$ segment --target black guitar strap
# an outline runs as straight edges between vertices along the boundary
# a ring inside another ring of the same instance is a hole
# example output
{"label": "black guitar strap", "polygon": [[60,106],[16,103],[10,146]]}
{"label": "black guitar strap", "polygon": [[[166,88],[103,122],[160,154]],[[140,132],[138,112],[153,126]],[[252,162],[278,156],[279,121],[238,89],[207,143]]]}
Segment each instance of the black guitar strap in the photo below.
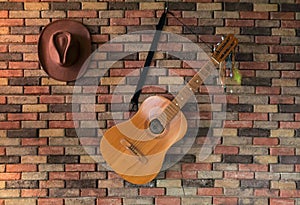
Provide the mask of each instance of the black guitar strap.
{"label": "black guitar strap", "polygon": [[132,112],[136,112],[138,109],[138,100],[145,82],[149,68],[149,67],[151,63],[155,52],[157,48],[158,43],[160,38],[161,32],[165,24],[166,20],[167,12],[168,14],[167,7],[164,12],[160,18],[159,22],[156,27],[156,31],[153,38],[150,49],[148,52],[148,54],[141,74],[136,88],[135,93],[131,99],[129,111]]}

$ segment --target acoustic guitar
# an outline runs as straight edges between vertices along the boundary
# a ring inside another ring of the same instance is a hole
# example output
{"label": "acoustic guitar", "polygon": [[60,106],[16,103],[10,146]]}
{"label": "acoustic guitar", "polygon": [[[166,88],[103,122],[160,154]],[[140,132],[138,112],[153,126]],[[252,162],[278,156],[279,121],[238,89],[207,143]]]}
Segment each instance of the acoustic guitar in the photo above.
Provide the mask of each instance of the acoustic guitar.
{"label": "acoustic guitar", "polygon": [[179,92],[172,101],[160,96],[152,96],[146,99],[141,105],[139,110],[128,120],[109,128],[104,134],[100,143],[100,150],[104,159],[113,170],[124,179],[133,184],[144,184],[149,182],[155,178],[161,170],[165,156],[169,148],[178,141],[183,138],[187,130],[187,121],[181,109],[187,102],[194,92],[210,74],[212,67],[209,63],[213,62],[215,66],[225,61],[226,57],[234,50],[238,43],[236,38],[230,34],[219,44],[212,54],[211,60],[206,63]]}

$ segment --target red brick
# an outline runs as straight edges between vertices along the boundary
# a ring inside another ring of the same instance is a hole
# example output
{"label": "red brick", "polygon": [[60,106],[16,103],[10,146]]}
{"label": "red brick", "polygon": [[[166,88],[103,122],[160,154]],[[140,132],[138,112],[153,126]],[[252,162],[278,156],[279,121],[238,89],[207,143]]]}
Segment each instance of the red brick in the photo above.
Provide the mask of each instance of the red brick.
{"label": "red brick", "polygon": [[300,125],[300,122],[280,122],[280,123],[279,127],[282,128],[286,128],[299,129]]}
{"label": "red brick", "polygon": [[223,188],[219,187],[221,188],[198,188],[197,195],[208,196],[216,196],[223,195]]}
{"label": "red brick", "polygon": [[49,124],[49,128],[73,128],[78,127],[78,122],[68,121],[50,121]]}
{"label": "red brick", "polygon": [[22,139],[22,146],[38,146],[47,145],[47,138],[42,138],[38,139],[34,138],[24,138],[26,139]]}
{"label": "red brick", "polygon": [[295,113],[295,119],[296,121],[300,121],[300,113]]}
{"label": "red brick", "polygon": [[264,94],[275,95],[279,95],[280,93],[280,87],[256,87],[256,94]]}
{"label": "red brick", "polygon": [[238,96],[236,96],[226,95],[225,97],[222,95],[214,95],[213,98],[213,102],[216,103],[224,103],[237,104],[238,102]]}
{"label": "red brick", "polygon": [[164,195],[165,193],[165,189],[163,188],[140,188],[139,195],[144,196],[157,196]]}
{"label": "red brick", "polygon": [[268,170],[268,165],[252,164],[239,164],[239,171],[243,171],[258,172],[267,172]]}
{"label": "red brick", "polygon": [[[128,68],[139,68],[143,67],[144,63],[143,61],[125,61],[125,67]],[[150,65],[153,66],[153,64]]]}
{"label": "red brick", "polygon": [[279,190],[275,190],[263,189],[256,189],[254,190],[254,194],[255,196],[264,197],[278,197],[279,195]]}
{"label": "red brick", "polygon": [[238,198],[236,197],[214,197],[213,200],[213,204],[218,205],[229,205],[238,204]]}
{"label": "red brick", "polygon": [[9,68],[14,69],[38,69],[39,67],[39,63],[37,62],[9,62]]}
{"label": "red brick", "polygon": [[240,72],[241,76],[246,77],[255,77],[255,71],[253,70],[240,70]]}
{"label": "red brick", "polygon": [[50,95],[52,96],[46,95],[42,95],[44,96],[40,96],[40,103],[47,103],[45,104],[50,103],[48,104],[52,103],[56,103],[56,104],[60,103],[64,103],[65,101],[65,97],[60,95]]}
{"label": "red brick", "polygon": [[38,199],[38,205],[63,205],[63,199],[53,198],[47,198],[43,199]]}
{"label": "red brick", "polygon": [[6,166],[6,172],[36,172],[37,170],[37,165],[31,164],[9,164],[7,165]]}
{"label": "red brick", "polygon": [[0,180],[4,181],[8,180],[6,181],[13,180],[20,180],[21,178],[21,174],[19,173],[0,173]]}
{"label": "red brick", "polygon": [[6,152],[6,148],[4,147],[0,147],[0,156],[6,155],[5,154]]}
{"label": "red brick", "polygon": [[47,189],[25,189],[21,190],[21,197],[47,197],[48,193]]}
{"label": "red brick", "polygon": [[282,77],[285,78],[300,78],[300,71],[282,71]]}
{"label": "red brick", "polygon": [[285,199],[275,198],[271,198],[270,201],[270,205],[295,205],[294,200],[292,199]]}
{"label": "red brick", "polygon": [[296,21],[298,20],[290,21],[292,20],[287,21],[289,20],[282,20],[281,23],[281,27],[284,28],[299,28],[300,26],[300,20]]}
{"label": "red brick", "polygon": [[281,190],[280,193],[280,197],[292,197],[299,198],[300,196],[300,190]]}
{"label": "red brick", "polygon": [[62,180],[50,180],[46,181],[40,181],[40,188],[64,188],[64,181]]}
{"label": "red brick", "polygon": [[285,46],[279,45],[281,46],[277,45],[273,45],[275,46],[270,46],[270,53],[292,53],[290,54],[294,53],[294,46]]}
{"label": "red brick", "polygon": [[49,175],[49,179],[52,180],[79,180],[79,172],[50,172]]}
{"label": "red brick", "polygon": [[1,10],[0,13],[0,18],[8,18],[8,11],[4,10]]}
{"label": "red brick", "polygon": [[112,102],[118,103],[122,103],[123,101],[122,96],[116,95],[118,96],[108,95],[99,95],[98,98],[98,102],[101,103],[111,103],[113,98],[114,101]]}
{"label": "red brick", "polygon": [[63,155],[64,153],[64,147],[58,147],[50,146],[47,146],[43,147],[39,147],[39,155]]}
{"label": "red brick", "polygon": [[180,205],[181,203],[181,199],[176,197],[157,197],[155,200],[155,204],[164,205]]}
{"label": "red brick", "polygon": [[39,35],[26,35],[25,38],[25,42],[28,43],[37,43],[39,38]]}
{"label": "red brick", "polygon": [[22,19],[0,19],[0,26],[22,26],[24,24],[24,20]]}
{"label": "red brick", "polygon": [[92,42],[97,43],[104,43],[108,41],[109,41],[109,35],[105,35],[95,34],[96,35],[91,35],[92,41]]}
{"label": "red brick", "polygon": [[50,92],[49,87],[45,86],[24,86],[24,94],[49,94]]}
{"label": "red brick", "polygon": [[254,173],[252,172],[245,172],[229,171],[225,171],[224,174],[224,178],[237,179],[253,179],[254,177]]}
{"label": "red brick", "polygon": [[294,97],[290,96],[270,96],[270,104],[294,104]]}
{"label": "red brick", "polygon": [[81,189],[81,197],[104,197],[108,194],[107,193],[106,189]]}
{"label": "red brick", "polygon": [[268,67],[268,62],[240,62],[239,70],[240,69],[246,69],[261,70],[266,70],[270,67]]}
{"label": "red brick", "polygon": [[223,146],[219,145],[215,147],[214,152],[216,154],[238,154],[239,150],[239,148],[234,146]]}
{"label": "red brick", "polygon": [[28,121],[33,120],[37,120],[38,116],[38,114],[36,113],[8,113],[7,118],[7,119],[12,121],[23,120]]}
{"label": "red brick", "polygon": [[130,10],[126,11],[125,12],[125,17],[128,18],[134,18],[138,17],[149,18],[155,17],[155,11],[139,11],[135,10],[129,11]]}
{"label": "red brick", "polygon": [[69,172],[76,171],[81,171],[79,172],[86,171],[95,171],[95,164],[66,164],[65,167],[65,171]]}
{"label": "red brick", "polygon": [[6,104],[6,97],[4,96],[0,96],[0,104]]}
{"label": "red brick", "polygon": [[[168,26],[177,26],[182,25],[181,23],[182,21],[182,23],[187,24],[185,25],[190,25],[197,26],[198,22],[197,23],[197,18],[177,18],[179,19],[179,22],[177,19],[173,18],[169,18],[168,21]],[[180,21],[179,23],[180,20],[181,22]]]}
{"label": "red brick", "polygon": [[256,36],[255,38],[255,42],[258,44],[279,44],[280,42],[280,36]]}
{"label": "red brick", "polygon": [[12,121],[8,121],[4,122],[0,122],[0,129],[6,129],[4,130],[13,129],[19,129],[20,127],[20,122]]}
{"label": "red brick", "polygon": [[111,198],[107,197],[105,198],[98,198],[97,201],[97,205],[122,205],[122,198]]}
{"label": "red brick", "polygon": [[196,171],[182,171],[182,178],[185,179],[197,179],[198,177],[198,172]]}
{"label": "red brick", "polygon": [[142,89],[142,93],[166,93],[166,87],[164,86],[144,86]]}
{"label": "red brick", "polygon": [[295,155],[295,149],[291,147],[292,148],[286,147],[277,147],[275,148],[270,148],[270,154],[273,155]]}
{"label": "red brick", "polygon": [[0,77],[22,77],[23,75],[23,71],[21,70],[1,70],[0,75]]}
{"label": "red brick", "polygon": [[271,19],[277,19],[281,20],[294,19],[295,13],[293,12],[271,12],[270,15]]}
{"label": "red brick", "polygon": [[3,53],[8,52],[8,46],[6,45],[0,45],[0,53]]}
{"label": "red brick", "polygon": [[253,145],[268,145],[266,146],[278,145],[279,143],[279,142],[278,138],[254,138],[253,141]]}
{"label": "red brick", "polygon": [[166,179],[181,179],[183,177],[181,172],[180,171],[176,171],[168,170],[166,173]]}
{"label": "red brick", "polygon": [[253,123],[252,121],[225,121],[225,123],[224,127],[227,128],[251,128]]}
{"label": "red brick", "polygon": [[192,170],[199,171],[207,171],[212,170],[212,165],[207,163],[194,163],[192,164],[182,164],[182,170],[185,171],[194,171]]}
{"label": "red brick", "polygon": [[87,10],[89,11],[68,11],[68,17],[81,18],[79,17],[92,18],[96,18],[97,16],[97,11],[93,11]]}
{"label": "red brick", "polygon": [[89,112],[87,113],[66,113],[66,120],[74,120],[72,119],[81,120],[92,120],[96,119],[96,113]]}
{"label": "red brick", "polygon": [[240,14],[240,18],[245,19],[268,19],[269,15],[269,13],[267,12],[259,12],[245,11],[241,11]]}
{"label": "red brick", "polygon": [[174,69],[170,68],[169,70],[168,68],[169,75],[182,76],[194,76],[196,73],[196,71],[192,69]]}
{"label": "red brick", "polygon": [[239,120],[268,120],[268,114],[266,113],[239,113]]}
{"label": "red brick", "polygon": [[125,25],[131,25],[129,26],[135,25],[139,25],[140,23],[140,22],[139,18],[111,18],[110,21],[110,25],[119,25],[117,26],[122,25],[120,26]]}
{"label": "red brick", "polygon": [[300,165],[298,164],[296,164],[295,167],[295,172],[300,172]]}

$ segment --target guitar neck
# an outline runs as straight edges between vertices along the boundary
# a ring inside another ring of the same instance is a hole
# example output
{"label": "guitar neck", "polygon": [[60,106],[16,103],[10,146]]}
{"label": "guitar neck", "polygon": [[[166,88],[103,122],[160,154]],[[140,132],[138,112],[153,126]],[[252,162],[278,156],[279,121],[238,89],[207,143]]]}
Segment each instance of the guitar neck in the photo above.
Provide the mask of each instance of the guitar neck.
{"label": "guitar neck", "polygon": [[165,109],[161,115],[157,118],[165,125],[168,124],[177,114],[193,95],[194,93],[210,74],[211,73],[212,65],[210,62],[206,62],[202,67],[199,72],[195,74],[192,78],[179,92],[172,101]]}

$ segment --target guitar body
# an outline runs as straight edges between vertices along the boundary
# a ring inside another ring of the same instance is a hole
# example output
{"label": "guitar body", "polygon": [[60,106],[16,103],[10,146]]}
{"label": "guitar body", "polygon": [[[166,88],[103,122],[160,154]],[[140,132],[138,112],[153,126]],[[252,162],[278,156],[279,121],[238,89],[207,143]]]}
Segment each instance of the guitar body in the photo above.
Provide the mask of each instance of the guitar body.
{"label": "guitar body", "polygon": [[163,131],[157,131],[155,123],[151,123],[155,119],[163,112],[165,107],[172,102],[162,96],[153,96],[146,99],[142,104],[138,112],[129,120],[116,125],[107,130],[101,140],[100,145],[100,150],[103,157],[111,168],[123,178],[129,182],[136,184],[144,184],[154,179],[161,170],[165,156],[168,150],[173,144],[182,139],[186,132],[187,128],[187,122],[184,115],[180,110],[177,114],[163,129]]}

